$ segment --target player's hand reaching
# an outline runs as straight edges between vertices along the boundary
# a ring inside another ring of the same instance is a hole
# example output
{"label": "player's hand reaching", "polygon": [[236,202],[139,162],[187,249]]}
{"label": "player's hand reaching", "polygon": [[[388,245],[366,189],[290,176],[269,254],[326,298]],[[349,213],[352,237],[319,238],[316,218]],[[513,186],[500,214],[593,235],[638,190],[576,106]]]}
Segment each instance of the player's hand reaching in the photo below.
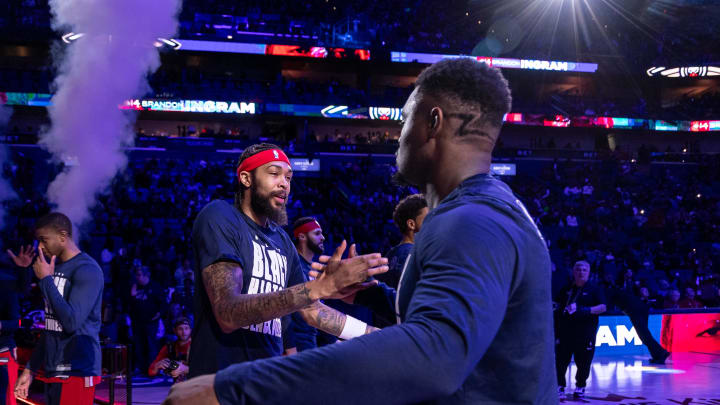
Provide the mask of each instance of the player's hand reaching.
{"label": "player's hand reaching", "polygon": [[16,266],[20,267],[25,268],[29,267],[32,263],[35,251],[32,245],[28,245],[26,246],[21,246],[19,253],[16,256],[9,248],[7,251],[8,254],[14,262]]}
{"label": "player's hand reaching", "polygon": [[378,253],[363,255],[358,255],[354,243],[350,248],[348,258],[343,260],[342,255],[345,251],[347,244],[344,240],[332,256],[321,256],[318,263],[313,263],[310,275],[316,278],[317,282],[321,283],[322,298],[343,299],[350,296],[354,296],[357,292],[377,284],[375,280],[368,281],[368,278],[388,271],[388,260]]}
{"label": "player's hand reaching", "polygon": [[194,378],[184,382],[173,385],[167,398],[164,400],[163,405],[215,405],[219,404],[215,392],[214,387],[215,373]]}

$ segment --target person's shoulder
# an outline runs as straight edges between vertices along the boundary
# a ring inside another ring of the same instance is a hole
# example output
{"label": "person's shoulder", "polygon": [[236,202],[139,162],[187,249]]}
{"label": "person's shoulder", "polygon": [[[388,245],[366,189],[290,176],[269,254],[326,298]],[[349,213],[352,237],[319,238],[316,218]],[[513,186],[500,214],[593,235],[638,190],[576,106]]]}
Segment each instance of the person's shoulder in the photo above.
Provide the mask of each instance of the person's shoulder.
{"label": "person's shoulder", "polygon": [[100,269],[100,267],[98,263],[93,257],[88,254],[84,252],[80,252],[78,258],[78,262],[82,264],[83,265],[95,267],[99,269]]}
{"label": "person's shoulder", "polygon": [[81,252],[78,256],[77,265],[77,271],[85,273],[90,273],[99,275],[103,274],[101,267],[95,259],[85,252]]}
{"label": "person's shoulder", "polygon": [[201,225],[218,224],[225,226],[232,224],[232,226],[236,226],[243,221],[240,220],[239,211],[235,207],[224,200],[213,200],[200,210],[196,218],[194,226],[196,227]]}
{"label": "person's shoulder", "polygon": [[476,202],[462,201],[443,207],[441,206],[436,209],[437,213],[423,223],[423,228],[422,233],[429,229],[433,233],[437,232],[447,234],[472,234],[478,231],[488,231],[499,230],[503,228],[503,222],[510,221],[509,217],[490,206],[486,204]]}
{"label": "person's shoulder", "polygon": [[413,243],[406,243],[398,245],[392,249],[394,249],[394,254],[399,255],[405,255],[405,256],[411,251],[413,247]]}
{"label": "person's shoulder", "polygon": [[203,216],[205,217],[219,215],[219,216],[226,215],[233,215],[236,208],[226,201],[219,199],[212,201],[203,207],[199,212],[198,217]]}
{"label": "person's shoulder", "polygon": [[274,222],[269,222],[269,226],[272,232],[276,233],[283,243],[285,248],[290,252],[295,251],[296,253],[296,248],[289,234],[283,227],[278,224]]}

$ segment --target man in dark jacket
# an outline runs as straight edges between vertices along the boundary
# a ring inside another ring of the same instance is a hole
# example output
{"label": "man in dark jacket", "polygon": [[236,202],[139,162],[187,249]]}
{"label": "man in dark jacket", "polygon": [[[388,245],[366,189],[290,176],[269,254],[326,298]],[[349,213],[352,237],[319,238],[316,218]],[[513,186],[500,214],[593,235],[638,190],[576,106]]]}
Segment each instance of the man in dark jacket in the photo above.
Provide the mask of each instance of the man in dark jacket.
{"label": "man in dark jacket", "polygon": [[576,389],[573,394],[574,398],[583,399],[585,394],[586,381],[590,374],[591,363],[594,356],[596,335],[599,321],[598,314],[606,312],[606,303],[603,289],[595,283],[589,282],[590,266],[587,261],[577,261],[573,268],[574,282],[559,291],[554,300],[557,304],[556,326],[556,367],[558,383],[558,392],[560,396],[565,395],[566,381],[565,374],[573,356],[577,365],[576,382]]}

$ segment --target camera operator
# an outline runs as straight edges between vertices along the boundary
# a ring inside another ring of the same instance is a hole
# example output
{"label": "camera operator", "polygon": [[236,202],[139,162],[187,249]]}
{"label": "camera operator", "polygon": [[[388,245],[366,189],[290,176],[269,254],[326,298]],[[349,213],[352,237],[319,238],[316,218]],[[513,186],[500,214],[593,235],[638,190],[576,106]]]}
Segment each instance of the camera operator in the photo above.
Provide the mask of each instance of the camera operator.
{"label": "camera operator", "polygon": [[177,341],[168,343],[161,349],[156,358],[150,365],[148,372],[149,376],[155,376],[161,371],[165,374],[171,376],[175,382],[184,381],[189,370],[188,365],[188,354],[190,349],[191,337],[191,328],[189,318],[181,317],[174,321],[174,332],[177,337]]}

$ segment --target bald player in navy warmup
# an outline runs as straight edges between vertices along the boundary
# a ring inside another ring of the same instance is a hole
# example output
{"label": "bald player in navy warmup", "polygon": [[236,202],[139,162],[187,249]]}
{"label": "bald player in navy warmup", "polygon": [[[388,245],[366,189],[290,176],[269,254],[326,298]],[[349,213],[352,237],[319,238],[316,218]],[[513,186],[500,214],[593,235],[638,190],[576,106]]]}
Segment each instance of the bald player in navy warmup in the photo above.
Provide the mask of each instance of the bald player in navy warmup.
{"label": "bald player in navy warmup", "polygon": [[[399,174],[423,191],[432,211],[428,214],[405,267],[397,292],[379,285],[348,299],[373,306],[374,311],[395,312],[399,324],[352,340],[286,357],[260,360],[232,366],[214,374],[173,386],[166,404],[400,404],[412,403],[465,404],[557,403],[552,325],[551,270],[546,244],[523,205],[506,185],[489,174],[491,153],[498,138],[504,115],[510,110],[511,98],[507,82],[499,71],[468,57],[438,62],[420,74],[414,90],[403,109],[404,122],[397,155]],[[337,263],[330,260],[323,271],[331,271]]]}

